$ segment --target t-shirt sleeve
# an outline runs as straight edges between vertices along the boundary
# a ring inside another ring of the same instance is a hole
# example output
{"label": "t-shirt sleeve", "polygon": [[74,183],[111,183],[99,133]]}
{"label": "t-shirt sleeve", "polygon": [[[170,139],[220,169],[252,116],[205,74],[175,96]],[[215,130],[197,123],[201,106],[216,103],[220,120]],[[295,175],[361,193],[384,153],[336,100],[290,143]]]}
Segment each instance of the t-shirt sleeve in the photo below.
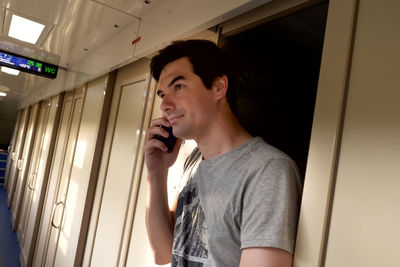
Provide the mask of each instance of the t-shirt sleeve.
{"label": "t-shirt sleeve", "polygon": [[296,165],[290,159],[282,158],[273,159],[266,163],[249,177],[246,184],[241,201],[241,223],[240,227],[241,249],[252,247],[271,247],[283,249],[293,254],[295,242],[299,212],[301,193],[301,184]]}

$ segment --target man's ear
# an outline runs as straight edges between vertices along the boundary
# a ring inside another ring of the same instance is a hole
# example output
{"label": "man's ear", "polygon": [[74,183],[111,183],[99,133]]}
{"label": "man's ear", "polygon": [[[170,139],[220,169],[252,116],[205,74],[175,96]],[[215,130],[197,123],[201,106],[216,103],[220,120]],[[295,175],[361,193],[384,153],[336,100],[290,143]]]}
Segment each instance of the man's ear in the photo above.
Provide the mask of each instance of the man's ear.
{"label": "man's ear", "polygon": [[226,96],[227,91],[228,87],[228,79],[226,75],[221,75],[223,76],[216,77],[213,83],[213,85],[212,87],[215,93],[216,99],[221,99]]}

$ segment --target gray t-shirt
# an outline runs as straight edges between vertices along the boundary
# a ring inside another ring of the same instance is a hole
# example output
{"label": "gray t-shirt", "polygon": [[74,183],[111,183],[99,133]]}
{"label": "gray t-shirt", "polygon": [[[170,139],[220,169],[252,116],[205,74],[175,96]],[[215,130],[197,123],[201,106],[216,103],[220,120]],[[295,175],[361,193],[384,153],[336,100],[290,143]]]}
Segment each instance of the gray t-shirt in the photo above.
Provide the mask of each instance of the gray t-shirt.
{"label": "gray t-shirt", "polygon": [[179,195],[176,217],[172,261],[172,266],[205,266],[239,266],[241,254],[241,249],[252,247],[275,247],[293,253],[297,226],[301,194],[301,184],[295,163],[285,154],[265,142],[260,137],[256,137],[236,149],[215,158],[201,161],[195,173]]}

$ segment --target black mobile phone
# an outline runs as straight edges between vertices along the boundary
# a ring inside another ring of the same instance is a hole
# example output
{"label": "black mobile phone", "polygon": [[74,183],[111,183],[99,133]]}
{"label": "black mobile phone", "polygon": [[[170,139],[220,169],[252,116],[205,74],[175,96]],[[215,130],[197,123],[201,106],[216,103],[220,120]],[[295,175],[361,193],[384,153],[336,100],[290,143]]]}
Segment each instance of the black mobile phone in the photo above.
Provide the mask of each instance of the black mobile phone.
{"label": "black mobile phone", "polygon": [[169,136],[166,138],[160,135],[156,135],[155,138],[161,141],[166,145],[168,149],[168,153],[171,153],[176,142],[176,137],[173,135],[172,131],[172,127],[160,126],[163,128],[169,133]]}

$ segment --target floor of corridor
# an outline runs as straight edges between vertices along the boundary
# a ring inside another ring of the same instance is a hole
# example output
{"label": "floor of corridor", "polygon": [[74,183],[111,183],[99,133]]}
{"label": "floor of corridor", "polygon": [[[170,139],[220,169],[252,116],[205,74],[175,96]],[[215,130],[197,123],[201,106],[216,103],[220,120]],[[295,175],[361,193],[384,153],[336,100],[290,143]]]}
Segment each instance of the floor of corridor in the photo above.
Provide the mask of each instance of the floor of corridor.
{"label": "floor of corridor", "polygon": [[7,193],[4,189],[2,185],[0,187],[0,267],[20,267],[19,258],[20,250],[16,233],[12,231],[11,216],[11,211],[8,207],[7,202]]}

